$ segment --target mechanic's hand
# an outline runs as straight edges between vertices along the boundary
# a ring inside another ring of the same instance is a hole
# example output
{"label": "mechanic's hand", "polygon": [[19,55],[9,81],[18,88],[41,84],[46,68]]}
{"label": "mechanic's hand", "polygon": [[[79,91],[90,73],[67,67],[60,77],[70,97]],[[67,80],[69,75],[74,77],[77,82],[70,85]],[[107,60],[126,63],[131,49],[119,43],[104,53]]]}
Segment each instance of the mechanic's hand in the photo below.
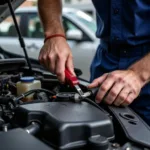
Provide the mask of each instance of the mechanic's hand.
{"label": "mechanic's hand", "polygon": [[138,97],[140,92],[143,85],[139,77],[134,71],[130,70],[125,70],[127,71],[115,71],[111,73],[105,74],[102,76],[94,80],[89,86],[89,88],[91,88],[100,87],[98,93],[96,97],[97,103],[99,103],[102,101],[103,101],[110,105],[114,104],[114,105],[118,106],[123,105],[121,106],[126,106],[130,104]]}
{"label": "mechanic's hand", "polygon": [[56,74],[60,82],[64,83],[65,81],[65,72],[64,74],[65,68],[68,68],[71,73],[75,75],[74,71],[73,60],[72,54],[70,49],[69,46],[64,38],[60,37],[55,37],[57,38],[54,38],[47,40],[42,48],[40,53],[39,58],[40,63],[44,66],[54,74]]}

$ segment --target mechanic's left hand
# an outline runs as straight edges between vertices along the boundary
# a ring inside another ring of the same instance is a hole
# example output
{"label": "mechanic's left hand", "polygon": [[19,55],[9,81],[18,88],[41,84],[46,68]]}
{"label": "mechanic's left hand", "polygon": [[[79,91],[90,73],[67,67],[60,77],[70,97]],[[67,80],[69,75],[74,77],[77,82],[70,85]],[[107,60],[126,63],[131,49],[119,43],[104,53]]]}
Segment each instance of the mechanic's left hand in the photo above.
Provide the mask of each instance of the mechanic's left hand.
{"label": "mechanic's left hand", "polygon": [[117,106],[123,105],[121,106],[126,106],[130,104],[139,96],[141,89],[143,85],[139,77],[134,71],[130,70],[126,70],[124,71],[115,71],[104,75],[94,80],[88,87],[91,88],[100,87],[97,95],[96,98],[97,103],[99,103],[103,100],[108,104],[110,105],[113,104]]}

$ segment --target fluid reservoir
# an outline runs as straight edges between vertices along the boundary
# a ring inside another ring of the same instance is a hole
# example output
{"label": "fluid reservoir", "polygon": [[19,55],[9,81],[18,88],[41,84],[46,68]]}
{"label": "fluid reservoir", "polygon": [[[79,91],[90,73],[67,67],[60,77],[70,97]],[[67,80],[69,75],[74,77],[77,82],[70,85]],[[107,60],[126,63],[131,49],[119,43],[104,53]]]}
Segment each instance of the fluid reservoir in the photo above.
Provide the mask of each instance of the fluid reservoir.
{"label": "fluid reservoir", "polygon": [[[35,80],[34,77],[22,77],[18,83],[17,81],[17,95],[20,96],[22,94],[31,90],[37,89],[41,89],[41,81],[39,80]],[[28,102],[28,101],[32,101],[33,99],[33,94],[30,95],[23,99],[23,101]]]}

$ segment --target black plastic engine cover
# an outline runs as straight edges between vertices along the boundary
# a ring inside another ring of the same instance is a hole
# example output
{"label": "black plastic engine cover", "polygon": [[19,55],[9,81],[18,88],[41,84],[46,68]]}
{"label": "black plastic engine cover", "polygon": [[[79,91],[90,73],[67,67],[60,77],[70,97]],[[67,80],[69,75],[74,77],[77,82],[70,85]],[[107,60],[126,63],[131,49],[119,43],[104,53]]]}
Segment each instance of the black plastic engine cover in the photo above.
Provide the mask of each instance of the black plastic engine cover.
{"label": "black plastic engine cover", "polygon": [[49,103],[42,103],[23,105],[19,107],[15,110],[15,116],[14,120],[20,125],[23,126],[27,126],[30,122],[35,121],[39,122],[41,123],[43,128],[41,133],[44,140],[55,148],[62,149],[70,149],[87,145],[88,139],[93,136],[97,136],[100,135],[109,139],[113,139],[114,138],[114,134],[113,125],[111,119],[101,110],[89,104],[84,102],[80,103],[64,102],[53,102]]}
{"label": "black plastic engine cover", "polygon": [[27,132],[22,129],[18,128],[19,129],[14,129],[7,132],[4,132],[0,133],[0,150],[53,150],[42,142],[31,135],[27,133]]}

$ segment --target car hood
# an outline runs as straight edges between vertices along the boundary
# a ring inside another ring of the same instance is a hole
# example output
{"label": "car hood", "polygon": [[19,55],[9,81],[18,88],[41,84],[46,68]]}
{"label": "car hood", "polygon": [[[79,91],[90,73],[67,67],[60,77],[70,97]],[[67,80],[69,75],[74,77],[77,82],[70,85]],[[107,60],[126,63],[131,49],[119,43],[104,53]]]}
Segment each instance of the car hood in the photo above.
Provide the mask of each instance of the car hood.
{"label": "car hood", "polygon": [[[5,1],[7,0],[0,0],[0,24],[8,15],[9,17],[10,13],[7,3]],[[25,0],[10,0],[12,1],[12,5],[14,9],[15,9],[22,4]]]}

